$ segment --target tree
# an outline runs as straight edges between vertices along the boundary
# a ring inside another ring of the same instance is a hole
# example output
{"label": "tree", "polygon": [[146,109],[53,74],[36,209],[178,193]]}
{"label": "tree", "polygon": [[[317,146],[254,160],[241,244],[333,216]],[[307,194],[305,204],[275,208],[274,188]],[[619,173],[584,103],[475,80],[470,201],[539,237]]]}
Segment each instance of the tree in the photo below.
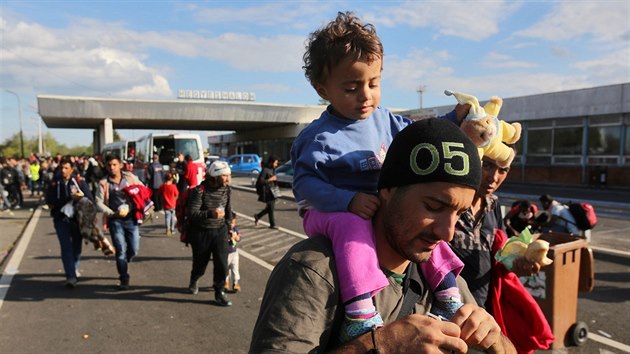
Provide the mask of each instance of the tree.
{"label": "tree", "polygon": [[[51,133],[47,132],[43,137],[44,153],[46,155],[51,155],[59,153],[63,155],[73,154],[71,155],[92,154],[92,145],[68,147],[66,145],[58,143]],[[0,146],[0,155],[5,157],[10,156],[20,156],[20,148],[19,133],[17,133],[4,141]],[[24,137],[24,150],[25,158],[38,152],[38,137]]]}

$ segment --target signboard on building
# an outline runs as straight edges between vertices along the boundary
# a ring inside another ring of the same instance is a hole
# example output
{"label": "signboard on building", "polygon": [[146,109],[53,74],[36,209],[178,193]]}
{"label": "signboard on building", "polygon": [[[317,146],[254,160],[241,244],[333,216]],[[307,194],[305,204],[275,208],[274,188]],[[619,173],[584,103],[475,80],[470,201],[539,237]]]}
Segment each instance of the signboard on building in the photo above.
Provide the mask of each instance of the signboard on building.
{"label": "signboard on building", "polygon": [[178,89],[178,99],[186,99],[209,100],[219,100],[242,101],[256,101],[256,94],[252,92],[219,91],[207,90],[200,90],[182,89]]}

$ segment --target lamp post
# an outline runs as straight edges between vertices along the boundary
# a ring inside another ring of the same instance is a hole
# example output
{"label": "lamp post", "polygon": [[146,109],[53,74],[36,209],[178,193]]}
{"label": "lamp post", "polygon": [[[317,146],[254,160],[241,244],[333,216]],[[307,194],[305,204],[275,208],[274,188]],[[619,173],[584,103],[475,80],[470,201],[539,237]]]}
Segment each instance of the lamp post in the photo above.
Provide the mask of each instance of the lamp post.
{"label": "lamp post", "polygon": [[21,158],[24,158],[24,146],[23,137],[22,120],[21,103],[20,96],[16,93],[10,90],[6,89],[7,92],[12,94],[16,96],[18,102],[18,106],[19,126],[20,148],[21,154]]}
{"label": "lamp post", "polygon": [[420,85],[417,89],[416,91],[419,93],[420,105],[419,109],[423,109],[423,93],[426,89],[426,86],[424,85]]}

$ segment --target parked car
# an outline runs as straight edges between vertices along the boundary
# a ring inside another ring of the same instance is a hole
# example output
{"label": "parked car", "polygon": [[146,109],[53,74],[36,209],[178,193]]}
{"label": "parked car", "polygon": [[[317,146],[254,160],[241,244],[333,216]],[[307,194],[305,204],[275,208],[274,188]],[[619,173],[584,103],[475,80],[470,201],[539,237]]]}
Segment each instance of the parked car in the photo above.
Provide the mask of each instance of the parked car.
{"label": "parked car", "polygon": [[208,168],[213,162],[218,160],[225,161],[226,161],[226,159],[216,155],[210,155],[205,158],[205,163]]}
{"label": "parked car", "polygon": [[276,173],[277,181],[278,185],[292,187],[294,170],[290,160],[284,164],[276,169]]}
{"label": "parked car", "polygon": [[259,174],[262,170],[262,160],[260,156],[256,154],[239,154],[230,156],[227,160],[228,164],[233,172],[248,173]]}

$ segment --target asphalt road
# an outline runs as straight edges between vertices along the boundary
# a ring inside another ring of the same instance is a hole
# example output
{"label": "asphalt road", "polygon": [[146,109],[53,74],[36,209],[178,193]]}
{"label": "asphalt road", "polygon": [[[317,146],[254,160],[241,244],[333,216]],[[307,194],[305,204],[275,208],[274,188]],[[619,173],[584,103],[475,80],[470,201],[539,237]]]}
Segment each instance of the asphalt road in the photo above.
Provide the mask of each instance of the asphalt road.
{"label": "asphalt road", "polygon": [[[71,290],[65,288],[58,246],[50,218],[44,212],[40,215],[20,264],[0,309],[0,351],[4,353],[182,353],[243,353],[247,351],[251,334],[270,269],[291,245],[303,238],[301,220],[296,216],[295,205],[291,200],[280,200],[276,208],[279,230],[271,230],[262,225],[254,227],[252,215],[264,206],[256,201],[255,193],[235,189],[233,200],[243,238],[241,245],[241,284],[244,291],[229,295],[235,306],[225,308],[214,305],[211,284],[211,264],[202,281],[202,290],[197,296],[186,292],[191,264],[190,250],[175,238],[165,237],[161,218],[143,226],[140,255],[130,266],[131,290],[123,292],[116,291],[117,275],[114,261],[85,245],[81,267],[82,276],[78,288]],[[564,350],[569,353],[622,353],[630,342],[627,319],[630,308],[630,258],[622,253],[618,255],[596,252],[594,292],[579,294],[577,320],[585,322],[600,340],[589,340],[583,347]],[[630,222],[602,221],[593,235],[593,244],[606,249],[609,240],[620,243],[612,248],[628,250],[628,231]],[[613,346],[601,343],[601,338],[614,340]]]}

